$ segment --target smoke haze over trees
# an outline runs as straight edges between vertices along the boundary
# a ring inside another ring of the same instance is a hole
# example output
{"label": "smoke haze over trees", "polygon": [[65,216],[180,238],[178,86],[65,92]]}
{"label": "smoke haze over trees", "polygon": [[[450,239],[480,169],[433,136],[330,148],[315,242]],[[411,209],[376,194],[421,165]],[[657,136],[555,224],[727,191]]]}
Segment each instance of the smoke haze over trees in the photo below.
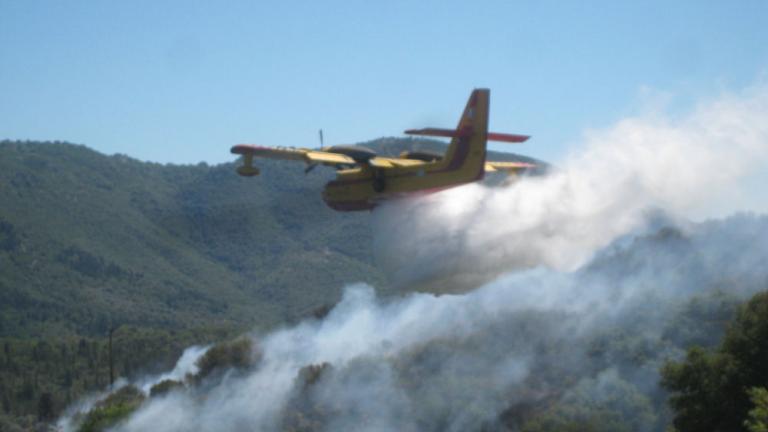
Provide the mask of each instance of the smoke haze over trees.
{"label": "smoke haze over trees", "polygon": [[[447,292],[465,291],[468,283],[478,288],[463,295],[408,294],[383,299],[367,284],[348,285],[340,302],[326,315],[250,337],[254,346],[253,364],[196,385],[191,383],[144,403],[118,430],[346,430],[549,430],[662,431],[673,420],[659,371],[670,360],[683,360],[692,344],[715,350],[740,304],[768,287],[768,218],[749,212],[698,222],[703,216],[764,208],[760,196],[738,196],[743,179],[761,171],[768,155],[768,90],[759,86],[703,104],[687,116],[671,119],[658,112],[622,121],[613,128],[588,135],[584,147],[545,178],[525,178],[513,186],[491,189],[473,184],[422,200],[393,203],[373,215],[378,265],[396,273],[402,288],[438,276]],[[741,398],[757,404],[762,393],[745,388]],[[758,425],[761,408],[755,404],[749,411]],[[757,390],[768,383],[749,382]]]}
{"label": "smoke haze over trees", "polygon": [[[267,164],[260,184],[235,177],[231,165],[182,167],[145,164],[120,156],[106,157],[81,147],[3,142],[0,193],[5,204],[0,215],[0,321],[5,349],[1,359],[3,411],[9,415],[28,414],[45,421],[69,405],[61,426],[116,424],[117,430],[462,430],[600,430],[663,431],[679,411],[670,411],[659,371],[669,361],[684,361],[691,345],[704,347],[691,357],[709,365],[728,326],[745,300],[768,288],[768,223],[764,195],[744,194],[743,179],[761,173],[768,156],[768,89],[757,86],[704,103],[688,115],[674,119],[656,111],[586,135],[583,147],[544,177],[531,177],[495,188],[473,184],[421,199],[390,203],[370,215],[337,215],[322,207],[318,188],[329,173],[306,178],[283,164]],[[98,338],[117,321],[118,374],[133,384],[122,397],[79,397],[107,385],[105,342]],[[746,383],[738,415],[760,427],[763,382]],[[202,348],[188,349],[171,373],[163,374],[188,345],[225,339],[248,328],[254,330],[243,338],[205,353]],[[397,140],[381,140],[378,148],[398,147]],[[674,372],[668,372],[669,390],[677,390]],[[464,294],[436,296],[419,290]]]}
{"label": "smoke haze over trees", "polygon": [[[320,188],[333,174],[319,169],[305,177],[302,166],[270,160],[261,165],[265,173],[255,183],[237,176],[233,164],[181,166],[144,163],[121,155],[105,156],[83,146],[61,143],[2,141],[0,145],[0,342],[0,395],[2,412],[10,416],[28,416],[31,423],[52,407],[55,415],[90,391],[102,390],[109,381],[106,333],[115,324],[115,366],[118,376],[133,378],[170,368],[188,345],[210,343],[255,328],[269,328],[321,312],[339,300],[345,283],[371,281],[384,293],[386,277],[374,265],[371,251],[372,231],[368,214],[339,214],[327,208],[320,198]],[[384,138],[367,144],[384,154],[398,154],[407,148],[444,149],[444,144],[434,141]]]}

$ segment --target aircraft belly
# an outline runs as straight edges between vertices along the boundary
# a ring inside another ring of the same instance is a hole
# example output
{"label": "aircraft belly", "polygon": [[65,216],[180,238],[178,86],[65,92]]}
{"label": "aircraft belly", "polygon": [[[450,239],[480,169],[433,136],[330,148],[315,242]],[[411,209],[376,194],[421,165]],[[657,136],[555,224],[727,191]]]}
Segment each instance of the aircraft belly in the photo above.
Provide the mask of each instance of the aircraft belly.
{"label": "aircraft belly", "polygon": [[388,173],[383,177],[383,191],[377,192],[374,188],[374,176],[366,176],[354,175],[346,179],[342,178],[332,181],[327,184],[323,193],[323,199],[329,207],[341,211],[354,211],[371,210],[380,202],[390,199],[400,198],[415,193],[430,193],[478,180],[477,175],[461,170],[447,170],[436,172],[427,172],[416,170],[404,170],[399,172]]}
{"label": "aircraft belly", "polygon": [[335,210],[342,211],[359,211],[372,209],[375,205],[372,199],[375,194],[370,179],[364,181],[354,180],[345,181],[341,180],[332,181],[327,184],[323,192],[323,198],[327,205]]}

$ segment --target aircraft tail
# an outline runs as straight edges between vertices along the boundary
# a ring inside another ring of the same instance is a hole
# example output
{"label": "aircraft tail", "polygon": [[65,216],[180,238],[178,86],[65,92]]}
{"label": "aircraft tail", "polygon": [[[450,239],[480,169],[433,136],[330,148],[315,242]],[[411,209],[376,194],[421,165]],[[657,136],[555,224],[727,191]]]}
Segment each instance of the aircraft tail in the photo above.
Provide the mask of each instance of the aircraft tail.
{"label": "aircraft tail", "polygon": [[440,171],[452,173],[452,178],[458,183],[470,182],[482,179],[485,171],[486,147],[488,136],[489,89],[474,89],[470,96],[457,128],[453,130],[436,128],[414,129],[405,131],[406,134],[417,135],[451,137],[451,142],[441,163]]}
{"label": "aircraft tail", "polygon": [[445,165],[444,169],[455,172],[457,180],[470,181],[480,180],[484,177],[488,128],[489,101],[490,89],[475,89],[471,94],[457,127],[455,136],[453,136],[443,161]]}

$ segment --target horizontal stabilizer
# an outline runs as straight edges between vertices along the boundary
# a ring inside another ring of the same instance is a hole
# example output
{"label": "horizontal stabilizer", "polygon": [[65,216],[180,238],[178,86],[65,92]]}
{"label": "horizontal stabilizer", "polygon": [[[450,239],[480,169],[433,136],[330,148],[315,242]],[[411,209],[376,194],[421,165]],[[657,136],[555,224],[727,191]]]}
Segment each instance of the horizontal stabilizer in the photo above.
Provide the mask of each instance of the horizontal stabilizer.
{"label": "horizontal stabilizer", "polygon": [[449,138],[469,136],[472,131],[468,127],[462,130],[434,128],[423,128],[421,129],[410,129],[405,131],[404,133],[410,135],[430,136],[445,137],[451,137]]}
{"label": "horizontal stabilizer", "polygon": [[514,134],[497,133],[493,132],[489,132],[487,135],[487,140],[490,141],[506,142],[513,143],[520,143],[524,142],[530,138],[530,136]]}
{"label": "horizontal stabilizer", "polygon": [[[463,137],[471,135],[472,131],[471,128],[465,128],[460,130],[435,128],[424,128],[420,129],[410,129],[405,131],[404,133],[410,135],[431,136],[457,138]],[[487,141],[494,141],[514,143],[520,143],[524,142],[530,138],[530,136],[515,134],[510,134],[491,132],[487,132]]]}

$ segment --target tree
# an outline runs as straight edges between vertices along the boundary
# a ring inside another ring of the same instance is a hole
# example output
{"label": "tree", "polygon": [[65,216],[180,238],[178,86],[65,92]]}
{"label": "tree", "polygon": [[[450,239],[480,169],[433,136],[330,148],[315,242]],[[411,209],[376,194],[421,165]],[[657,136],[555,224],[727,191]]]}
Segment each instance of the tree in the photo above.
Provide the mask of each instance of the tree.
{"label": "tree", "polygon": [[768,389],[764,388],[753,388],[748,392],[754,408],[749,411],[749,417],[745,422],[745,426],[749,432],[768,432]]}
{"label": "tree", "polygon": [[[754,387],[768,387],[768,326],[768,291],[757,294],[740,308],[720,347],[713,353],[697,347],[690,348],[684,362],[669,362],[662,368],[662,385],[671,391],[670,404],[674,412],[674,426],[680,432],[709,431],[744,431],[747,426],[745,420],[755,404],[755,393],[748,390]],[[759,405],[753,409],[759,415]]]}
{"label": "tree", "polygon": [[156,397],[161,396],[167,394],[172,391],[184,388],[183,383],[179,381],[168,379],[166,379],[152,386],[150,390],[150,397]]}
{"label": "tree", "polygon": [[255,352],[251,340],[246,338],[242,338],[218,344],[209,349],[204,355],[197,360],[198,372],[193,378],[198,383],[216,371],[222,371],[226,369],[245,369],[254,365],[260,358],[260,352]]}
{"label": "tree", "polygon": [[55,416],[53,396],[50,392],[43,392],[38,400],[38,419],[42,421],[47,421],[52,420]]}
{"label": "tree", "polygon": [[3,393],[2,396],[2,408],[3,412],[8,413],[12,412],[11,411],[11,401],[7,393]]}
{"label": "tree", "polygon": [[129,385],[121,388],[112,393],[106,398],[96,403],[94,407],[88,412],[78,430],[80,432],[92,432],[103,431],[108,429],[129,416],[138,408],[145,398],[142,392],[133,386]]}

